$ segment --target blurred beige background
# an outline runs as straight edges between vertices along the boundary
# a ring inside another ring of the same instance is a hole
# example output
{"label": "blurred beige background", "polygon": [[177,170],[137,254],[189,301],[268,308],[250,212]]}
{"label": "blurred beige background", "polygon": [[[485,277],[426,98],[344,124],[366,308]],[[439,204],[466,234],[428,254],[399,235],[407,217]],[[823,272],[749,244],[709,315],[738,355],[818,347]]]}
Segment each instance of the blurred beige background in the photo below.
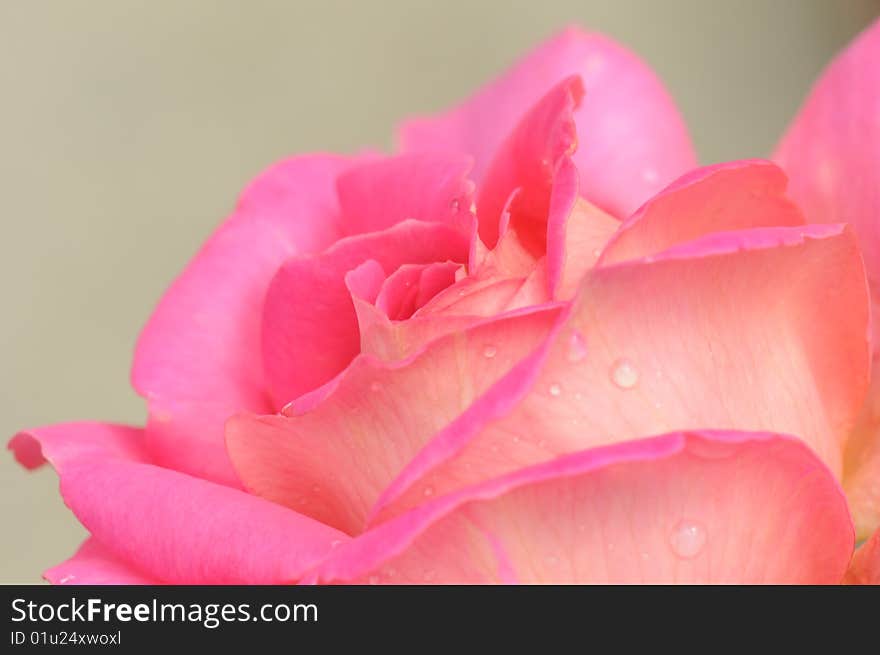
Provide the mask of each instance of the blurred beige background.
{"label": "blurred beige background", "polygon": [[[350,151],[371,143],[389,147],[392,124],[406,114],[438,109],[458,99],[557,28],[575,21],[609,34],[638,51],[664,78],[684,113],[703,162],[766,154],[826,60],[880,12],[879,0],[642,1],[604,0],[373,0],[369,2],[143,1],[66,1],[0,0],[0,289],[3,313],[0,329],[0,432],[3,440],[19,428],[65,420],[95,418],[139,423],[143,407],[128,385],[128,369],[135,336],[167,284],[232,205],[241,186],[261,168],[287,154],[316,149]],[[7,452],[0,460],[0,582],[38,582],[42,569],[70,555],[85,534],[57,495],[57,479],[49,469],[30,474],[18,469]]]}

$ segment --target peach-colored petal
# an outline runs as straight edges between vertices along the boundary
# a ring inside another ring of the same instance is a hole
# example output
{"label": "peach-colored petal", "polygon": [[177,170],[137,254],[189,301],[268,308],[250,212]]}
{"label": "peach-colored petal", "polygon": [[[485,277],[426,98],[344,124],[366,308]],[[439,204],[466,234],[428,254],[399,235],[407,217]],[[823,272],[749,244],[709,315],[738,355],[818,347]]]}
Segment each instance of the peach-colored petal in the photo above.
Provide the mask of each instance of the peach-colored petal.
{"label": "peach-colored petal", "polygon": [[[854,519],[858,538],[865,539],[880,528],[880,375],[877,370],[880,364],[874,355],[871,385],[856,426],[849,438],[844,456],[844,475],[843,482]],[[875,323],[878,317],[874,314]]]}
{"label": "peach-colored petal", "polygon": [[247,488],[260,496],[288,506],[349,533],[360,531],[368,511],[384,488],[434,434],[480,400],[493,385],[504,384],[505,376],[525,357],[542,344],[560,314],[556,306],[501,317],[443,337],[426,345],[423,351],[406,360],[390,363],[363,355],[325,388],[301,399],[284,411],[288,416],[240,416],[227,423],[227,443],[231,459]]}
{"label": "peach-colored petal", "polygon": [[426,487],[439,494],[561,454],[651,434],[705,427],[738,430],[764,430],[797,435],[812,447],[835,474],[841,473],[842,449],[865,392],[869,370],[867,290],[854,236],[842,226],[806,226],[723,233],[667,252],[652,259],[596,269],[587,275],[564,328],[559,332],[534,385],[509,414],[478,431],[441,432],[410,463],[384,495],[372,514],[378,522],[422,503]]}
{"label": "peach-colored petal", "polygon": [[674,179],[695,165],[694,153],[681,117],[659,80],[636,56],[605,37],[572,27],[565,30],[535,49],[499,78],[486,86],[461,105],[445,114],[409,121],[400,130],[400,141],[404,150],[451,149],[472,154],[476,161],[472,177],[480,184],[498,149],[526,112],[557,83],[573,75],[580,76],[586,88],[585,100],[574,115],[581,143],[574,159],[581,177],[580,193],[596,205],[620,218],[630,215],[638,206]]}
{"label": "peach-colored petal", "polygon": [[[791,178],[790,194],[803,208],[810,223],[845,222],[850,224],[857,235],[864,259],[872,296],[874,371],[880,370],[880,303],[880,147],[880,22],[876,20],[830,64],[814,87],[780,144],[774,156]],[[864,537],[880,527],[880,395],[880,384],[875,383],[847,457],[848,463],[845,484],[860,538]]]}
{"label": "peach-colored petal", "polygon": [[347,539],[345,535],[306,516],[228,487],[151,464],[142,430],[102,423],[72,423],[41,428],[16,435],[9,444],[21,462],[31,467],[39,463],[33,455],[38,449],[58,472],[63,500],[104,549],[148,577],[168,583],[185,584],[276,584],[296,581],[302,573]]}
{"label": "peach-colored petal", "polygon": [[869,540],[857,549],[844,579],[844,584],[880,585],[880,529]]}
{"label": "peach-colored petal", "polygon": [[656,254],[671,247],[712,233],[761,227],[780,227],[802,225],[806,222],[801,212],[785,195],[787,180],[785,175],[775,164],[760,160],[745,160],[704,167],[688,173],[651,199],[623,224],[601,253],[600,266]]}
{"label": "peach-colored petal", "polygon": [[91,536],[85,541],[71,558],[45,571],[43,577],[52,584],[67,585],[153,585],[160,584],[159,580],[145,575],[118,558]]}
{"label": "peach-colored petal", "polygon": [[827,584],[841,581],[855,541],[845,499],[833,475],[801,441],[763,433],[703,432],[673,434],[580,452],[443,496],[369,531],[336,550],[303,581],[307,582],[406,583],[794,583]]}

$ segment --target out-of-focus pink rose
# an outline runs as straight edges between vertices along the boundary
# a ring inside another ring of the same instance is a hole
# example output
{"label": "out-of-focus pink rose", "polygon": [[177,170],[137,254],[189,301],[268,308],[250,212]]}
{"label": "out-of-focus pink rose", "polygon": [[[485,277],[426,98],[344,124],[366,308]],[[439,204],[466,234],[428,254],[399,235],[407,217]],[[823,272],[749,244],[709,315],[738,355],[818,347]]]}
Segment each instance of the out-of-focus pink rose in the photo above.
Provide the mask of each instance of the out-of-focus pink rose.
{"label": "out-of-focus pink rose", "polygon": [[697,168],[685,127],[658,79],[632,54],[600,36],[568,28],[450,113],[405,123],[398,155],[304,156],[281,162],[259,177],[161,301],[138,341],[131,379],[150,407],[144,429],[89,422],[21,432],[10,445],[29,469],[49,460],[60,475],[62,496],[92,536],[72,558],[45,573],[55,583],[763,582],[824,583],[880,581],[878,535],[854,553],[853,511],[860,539],[880,525],[880,383],[870,381],[879,341],[868,327],[880,287],[880,24],[875,24],[829,67],[774,157]]}

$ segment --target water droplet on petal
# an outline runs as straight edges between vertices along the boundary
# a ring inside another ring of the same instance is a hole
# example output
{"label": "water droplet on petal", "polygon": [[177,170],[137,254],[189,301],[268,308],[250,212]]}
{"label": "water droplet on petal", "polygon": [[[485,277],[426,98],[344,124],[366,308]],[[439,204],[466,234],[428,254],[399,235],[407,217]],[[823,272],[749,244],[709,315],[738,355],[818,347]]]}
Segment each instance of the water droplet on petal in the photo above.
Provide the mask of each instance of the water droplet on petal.
{"label": "water droplet on petal", "polygon": [[555,383],[551,384],[548,390],[551,396],[557,397],[561,395],[562,391],[560,384]]}
{"label": "water droplet on petal", "polygon": [[587,349],[586,340],[580,332],[574,331],[569,339],[568,356],[568,360],[573,363],[579,362],[585,358],[587,354]]}
{"label": "water droplet on petal", "polygon": [[450,203],[450,207],[453,212],[457,212],[458,211],[460,206],[460,202],[458,198],[453,198],[451,202]]}
{"label": "water droplet on petal", "polygon": [[654,183],[658,181],[659,177],[658,173],[655,169],[651,168],[646,168],[642,173],[642,177],[645,182],[650,183]]}
{"label": "water droplet on petal", "polygon": [[374,392],[378,392],[381,388],[381,387],[380,383],[376,381],[372,381],[369,386],[370,386],[370,390]]}
{"label": "water droplet on petal", "polygon": [[343,544],[343,540],[335,540],[330,543],[331,549],[339,548],[338,547]]}
{"label": "water droplet on petal", "polygon": [[60,584],[67,584],[74,580],[76,576],[72,575],[67,575],[58,580],[59,585]]}
{"label": "water droplet on petal", "polygon": [[611,378],[614,384],[622,389],[632,389],[638,383],[639,377],[639,373],[631,361],[626,358],[620,358],[613,363],[611,369]]}
{"label": "water droplet on petal", "polygon": [[600,248],[596,248],[592,250],[592,254],[595,259],[599,258],[601,254],[601,250]]}
{"label": "water droplet on petal", "polygon": [[483,356],[489,359],[494,358],[497,353],[497,348],[492,345],[487,345],[483,351]]}
{"label": "water droplet on petal", "polygon": [[670,544],[675,554],[682,559],[689,559],[697,556],[702,550],[706,542],[707,537],[705,528],[698,523],[686,520],[682,520],[675,525],[670,536]]}
{"label": "water droplet on petal", "polygon": [[433,495],[434,493],[434,488],[431,486],[426,486],[423,491],[424,496],[429,497]]}

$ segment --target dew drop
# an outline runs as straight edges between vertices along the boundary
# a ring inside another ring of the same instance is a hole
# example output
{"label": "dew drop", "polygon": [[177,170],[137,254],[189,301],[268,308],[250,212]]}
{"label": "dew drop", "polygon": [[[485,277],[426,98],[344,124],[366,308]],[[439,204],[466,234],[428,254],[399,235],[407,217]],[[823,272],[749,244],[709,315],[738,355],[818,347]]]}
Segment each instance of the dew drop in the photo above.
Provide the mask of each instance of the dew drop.
{"label": "dew drop", "polygon": [[617,359],[612,365],[611,372],[611,378],[614,384],[622,389],[632,389],[638,383],[639,375],[637,370],[631,361],[625,358]]}
{"label": "dew drop", "polygon": [[376,392],[378,392],[381,388],[381,387],[380,383],[376,381],[372,381],[369,386],[371,391]]}
{"label": "dew drop", "polygon": [[518,435],[514,435],[512,438],[513,443],[519,443],[521,439],[520,438]]}
{"label": "dew drop", "polygon": [[453,212],[457,212],[459,210],[460,206],[460,202],[458,198],[453,198],[451,202],[450,203],[450,207]]}
{"label": "dew drop", "polygon": [[698,523],[686,520],[682,520],[674,526],[670,536],[670,544],[672,549],[677,556],[683,559],[690,559],[697,556],[702,550],[705,544],[707,537],[706,532],[704,527]]}
{"label": "dew drop", "polygon": [[335,540],[330,543],[331,549],[333,549],[338,548],[344,542],[341,540]]}
{"label": "dew drop", "polygon": [[434,493],[434,488],[431,486],[426,486],[423,491],[424,496],[429,497],[433,495]]}
{"label": "dew drop", "polygon": [[551,384],[548,390],[551,396],[557,397],[561,395],[562,391],[560,384],[555,383]]}
{"label": "dew drop", "polygon": [[645,182],[649,183],[653,183],[658,182],[659,176],[656,170],[652,168],[646,168],[642,173],[642,177]]}
{"label": "dew drop", "polygon": [[568,360],[573,363],[579,362],[585,358],[587,354],[587,349],[586,340],[580,332],[574,331],[569,339],[568,354]]}
{"label": "dew drop", "polygon": [[58,580],[59,585],[60,584],[65,584],[69,583],[75,579],[75,575],[67,575]]}
{"label": "dew drop", "polygon": [[483,356],[488,359],[491,359],[495,357],[497,353],[497,348],[492,345],[487,345],[483,350]]}

